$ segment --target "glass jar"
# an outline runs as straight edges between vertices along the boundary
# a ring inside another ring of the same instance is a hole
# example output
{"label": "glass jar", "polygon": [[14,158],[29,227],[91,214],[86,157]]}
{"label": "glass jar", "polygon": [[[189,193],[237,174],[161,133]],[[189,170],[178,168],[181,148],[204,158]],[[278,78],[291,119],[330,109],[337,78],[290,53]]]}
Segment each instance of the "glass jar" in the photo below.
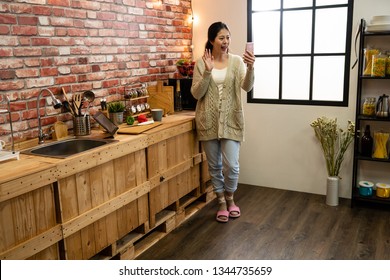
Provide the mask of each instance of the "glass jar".
{"label": "glass jar", "polygon": [[373,146],[374,144],[374,149],[372,157],[375,158],[382,159],[386,159],[388,158],[387,143],[389,139],[390,135],[390,133],[380,131],[374,133],[374,141]]}
{"label": "glass jar", "polygon": [[373,55],[377,55],[380,53],[378,49],[371,49],[367,48],[369,49],[364,49],[364,56],[365,60],[364,61],[364,68],[363,75],[366,76],[370,76],[372,73],[372,61]]}
{"label": "glass jar", "polygon": [[371,76],[374,77],[385,77],[386,73],[386,60],[387,60],[386,56],[382,54],[377,54],[379,55],[373,55],[372,58],[372,67]]}
{"label": "glass jar", "polygon": [[363,104],[363,107],[362,114],[366,116],[375,116],[376,106],[376,98],[374,97],[367,97],[369,98],[365,98],[365,100]]}

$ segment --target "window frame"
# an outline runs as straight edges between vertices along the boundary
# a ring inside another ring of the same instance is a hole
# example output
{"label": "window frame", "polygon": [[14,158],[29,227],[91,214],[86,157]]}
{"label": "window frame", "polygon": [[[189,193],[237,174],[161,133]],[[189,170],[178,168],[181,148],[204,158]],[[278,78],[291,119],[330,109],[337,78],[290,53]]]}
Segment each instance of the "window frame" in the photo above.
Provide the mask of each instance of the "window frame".
{"label": "window frame", "polygon": [[[333,106],[348,107],[349,99],[350,70],[352,29],[353,19],[353,0],[348,0],[347,4],[328,5],[319,7],[315,6],[315,0],[313,0],[313,7],[298,8],[276,9],[281,13],[280,20],[280,35],[281,39],[279,44],[279,55],[254,55],[257,57],[272,57],[279,58],[279,90],[278,99],[264,98],[253,98],[253,88],[247,95],[247,103],[276,104],[303,105],[328,106]],[[315,38],[314,34],[315,30],[315,11],[319,9],[330,8],[338,8],[341,7],[347,7],[347,28],[345,49],[345,53],[314,53],[314,42]],[[338,101],[312,100],[313,96],[313,65],[314,57],[336,55],[343,55],[345,59],[344,74],[343,97],[343,101]],[[312,24],[311,53],[303,55],[301,54],[282,54],[281,52],[283,45],[282,39],[283,33],[283,11],[300,10],[308,10],[308,9],[313,11]],[[282,99],[282,74],[283,70],[282,57],[305,57],[310,56],[310,80],[309,99]],[[252,42],[252,2],[257,0],[247,0],[247,41]]]}

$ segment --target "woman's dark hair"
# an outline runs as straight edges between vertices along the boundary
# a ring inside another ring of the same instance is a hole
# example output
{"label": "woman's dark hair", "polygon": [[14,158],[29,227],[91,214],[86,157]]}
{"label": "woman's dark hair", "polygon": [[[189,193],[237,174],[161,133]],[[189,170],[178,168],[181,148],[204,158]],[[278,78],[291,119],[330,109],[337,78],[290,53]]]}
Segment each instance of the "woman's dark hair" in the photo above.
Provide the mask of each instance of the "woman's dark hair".
{"label": "woman's dark hair", "polygon": [[208,40],[207,40],[205,48],[210,49],[211,53],[213,49],[213,44],[212,46],[211,42],[214,41],[218,34],[222,29],[225,29],[229,31],[230,32],[229,28],[228,27],[225,23],[221,22],[215,22],[209,26],[208,33]]}

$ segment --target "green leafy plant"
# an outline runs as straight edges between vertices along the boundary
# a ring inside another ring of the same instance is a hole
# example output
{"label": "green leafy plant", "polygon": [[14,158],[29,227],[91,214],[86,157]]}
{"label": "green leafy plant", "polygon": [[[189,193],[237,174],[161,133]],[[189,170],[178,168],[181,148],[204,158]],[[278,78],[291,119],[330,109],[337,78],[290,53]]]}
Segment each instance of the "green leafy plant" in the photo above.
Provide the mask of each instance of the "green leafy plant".
{"label": "green leafy plant", "polygon": [[115,101],[108,104],[108,112],[111,113],[124,112],[125,110],[125,106],[122,102],[118,101]]}
{"label": "green leafy plant", "polygon": [[313,121],[310,125],[314,130],[316,138],[318,139],[321,145],[326,163],[327,171],[329,176],[339,176],[340,168],[344,158],[344,155],[348,147],[354,139],[355,131],[355,125],[352,121],[348,121],[347,129],[345,131],[338,126],[337,122],[337,118],[333,119],[329,119],[325,117],[321,117]]}

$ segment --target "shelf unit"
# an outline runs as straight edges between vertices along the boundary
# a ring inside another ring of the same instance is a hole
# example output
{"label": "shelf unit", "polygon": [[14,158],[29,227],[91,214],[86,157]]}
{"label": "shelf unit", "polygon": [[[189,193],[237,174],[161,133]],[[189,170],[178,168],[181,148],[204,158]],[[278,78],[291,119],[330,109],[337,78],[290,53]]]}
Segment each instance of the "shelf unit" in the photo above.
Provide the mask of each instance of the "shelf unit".
{"label": "shelf unit", "polygon": [[[150,106],[148,103],[149,93],[148,95],[147,86],[144,84],[136,86],[134,85],[127,85],[125,86],[124,95],[124,100],[126,108],[126,115],[130,115],[136,118],[137,117],[142,114],[146,114],[146,115],[150,114]],[[145,107],[143,111],[139,111],[137,107],[142,105]],[[131,93],[134,91],[138,92],[136,97]],[[136,112],[132,111],[133,105],[136,111]]]}
{"label": "shelf unit", "polygon": [[381,198],[376,196],[375,190],[372,196],[361,196],[359,193],[359,181],[364,180],[371,181],[375,184],[379,182],[384,183],[390,183],[390,159],[379,159],[360,155],[361,136],[363,135],[364,128],[367,124],[375,128],[371,130],[371,134],[377,130],[383,129],[390,133],[390,118],[381,118],[362,115],[362,107],[364,98],[372,96],[377,98],[383,94],[388,95],[390,87],[390,76],[382,77],[378,77],[364,76],[364,49],[369,46],[384,48],[390,51],[390,31],[382,32],[366,32],[366,22],[362,18],[360,26],[359,57],[357,87],[356,118],[355,139],[354,146],[352,192],[351,207],[357,205],[390,209],[390,198]]}

